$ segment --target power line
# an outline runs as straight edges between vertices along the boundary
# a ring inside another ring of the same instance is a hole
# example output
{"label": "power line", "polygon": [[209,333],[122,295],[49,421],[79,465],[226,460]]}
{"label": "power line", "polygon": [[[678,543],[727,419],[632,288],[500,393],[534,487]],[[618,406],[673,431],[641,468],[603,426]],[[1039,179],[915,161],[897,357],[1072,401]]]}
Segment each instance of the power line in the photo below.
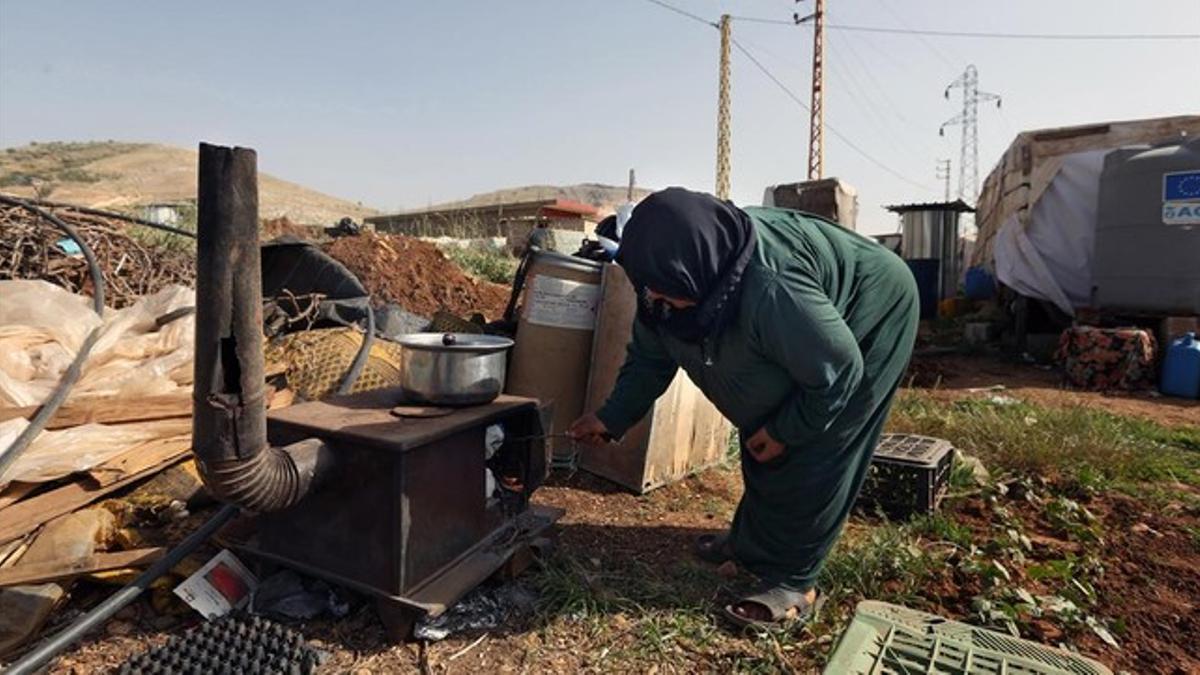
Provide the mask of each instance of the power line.
{"label": "power line", "polygon": [[[1094,41],[1192,40],[1200,40],[1200,33],[1156,34],[1097,34],[1051,33],[988,32],[980,31],[960,31],[837,24],[825,24],[828,30],[941,37],[994,39],[1055,40]],[[798,24],[793,20],[733,15],[736,21],[794,26]],[[656,3],[658,0],[647,0]]]}
{"label": "power line", "polygon": [[661,0],[646,0],[646,1],[659,6],[680,15],[699,22],[714,28],[719,28],[719,24],[675,6]]}
{"label": "power line", "polygon": [[[912,185],[927,191],[936,192],[936,189],[924,184],[914,181],[903,174],[893,169],[872,156],[827,122],[824,127],[843,143],[858,154],[879,168],[899,179]],[[768,69],[735,38],[731,38],[732,44],[745,56],[769,79],[806,112],[811,114],[811,110],[808,105]]]}
{"label": "power line", "polygon": [[[959,68],[962,62],[960,59],[957,64],[952,62],[943,51],[931,41],[920,35],[916,35],[917,40],[932,53],[935,57],[943,62],[947,66],[953,69]],[[882,0],[875,0],[882,8],[896,19],[900,26],[911,29],[912,25],[907,20],[904,15],[892,8],[891,4]],[[913,8],[908,11],[915,11]]]}
{"label": "power line", "polygon": [[760,17],[733,15],[730,18],[742,22],[761,23],[765,24],[797,25],[796,19],[775,19]]}
{"label": "power line", "polygon": [[1196,34],[1066,34],[954,31],[846,25],[828,25],[827,28],[838,30],[880,33],[921,35],[926,36],[995,39],[1060,40],[1093,41],[1179,40],[1200,40],[1200,33]]}
{"label": "power line", "polygon": [[732,15],[731,19],[743,22],[770,24],[796,25],[796,21],[793,19],[774,19],[763,17]]}

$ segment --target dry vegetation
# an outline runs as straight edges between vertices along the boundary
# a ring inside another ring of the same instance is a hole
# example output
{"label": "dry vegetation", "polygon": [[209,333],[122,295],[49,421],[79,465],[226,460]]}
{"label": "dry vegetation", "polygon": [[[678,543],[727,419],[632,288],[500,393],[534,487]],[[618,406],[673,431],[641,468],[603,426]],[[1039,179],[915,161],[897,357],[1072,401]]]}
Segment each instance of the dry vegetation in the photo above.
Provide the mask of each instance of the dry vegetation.
{"label": "dry vegetation", "polygon": [[[0,191],[26,197],[36,197],[97,208],[121,211],[136,211],[139,206],[151,203],[194,202],[197,179],[197,155],[195,150],[145,143],[61,142],[32,144],[0,151]],[[356,220],[374,214],[374,210],[260,173],[260,215],[264,218],[287,217],[298,223],[332,224],[348,215]]]}

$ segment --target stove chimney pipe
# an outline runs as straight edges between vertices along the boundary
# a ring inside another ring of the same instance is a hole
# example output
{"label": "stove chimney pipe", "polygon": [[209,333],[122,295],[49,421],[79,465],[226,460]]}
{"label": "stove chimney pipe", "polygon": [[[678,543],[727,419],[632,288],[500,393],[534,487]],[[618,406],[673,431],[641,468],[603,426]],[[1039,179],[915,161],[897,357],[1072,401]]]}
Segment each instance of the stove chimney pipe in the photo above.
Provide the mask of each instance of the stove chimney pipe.
{"label": "stove chimney pipe", "polygon": [[203,480],[217,498],[252,511],[273,511],[289,507],[305,496],[330,462],[330,451],[319,439],[309,439],[281,448],[267,445],[262,316],[262,293],[255,150],[246,148],[230,148],[200,143],[199,154],[195,347],[193,409],[193,448]]}

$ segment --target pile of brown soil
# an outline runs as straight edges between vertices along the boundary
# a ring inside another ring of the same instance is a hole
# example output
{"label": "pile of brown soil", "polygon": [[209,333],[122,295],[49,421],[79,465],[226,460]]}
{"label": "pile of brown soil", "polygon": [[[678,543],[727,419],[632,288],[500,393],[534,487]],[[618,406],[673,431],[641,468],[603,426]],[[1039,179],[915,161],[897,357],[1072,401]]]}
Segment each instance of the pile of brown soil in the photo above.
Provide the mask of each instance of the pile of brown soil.
{"label": "pile of brown soil", "polygon": [[298,224],[293,222],[287,216],[262,220],[260,239],[269,240],[286,235],[290,235],[309,240],[320,238],[324,231],[320,227]]}
{"label": "pile of brown soil", "polygon": [[429,317],[440,309],[465,318],[478,311],[491,321],[503,315],[510,293],[509,287],[472,278],[451,261],[434,244],[401,235],[381,235],[364,231],[361,235],[336,239],[324,247],[327,253],[348,267],[362,282],[376,299],[397,304],[410,312]]}

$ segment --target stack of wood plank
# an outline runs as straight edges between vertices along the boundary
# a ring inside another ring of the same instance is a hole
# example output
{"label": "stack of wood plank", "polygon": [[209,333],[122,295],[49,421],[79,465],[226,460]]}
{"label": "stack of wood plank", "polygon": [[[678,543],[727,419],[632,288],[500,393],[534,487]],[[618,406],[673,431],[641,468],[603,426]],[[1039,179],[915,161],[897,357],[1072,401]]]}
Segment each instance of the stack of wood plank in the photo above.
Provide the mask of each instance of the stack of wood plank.
{"label": "stack of wood plank", "polygon": [[[184,461],[191,451],[191,403],[188,391],[165,395],[123,399],[95,398],[74,401],[60,408],[27,454],[11,467],[7,475],[47,478],[41,481],[0,479],[0,658],[33,638],[54,609],[68,600],[73,581],[80,576],[146,566],[163,555],[164,549],[156,546],[124,547],[116,533],[120,525],[112,512],[95,503]],[[0,425],[20,426],[36,412],[36,407],[0,409]],[[35,445],[43,439],[82,430],[71,444],[53,444],[45,451]],[[125,439],[114,447],[101,447],[104,438]],[[73,449],[74,458],[59,452],[63,446]],[[88,457],[104,458],[92,465]]]}

